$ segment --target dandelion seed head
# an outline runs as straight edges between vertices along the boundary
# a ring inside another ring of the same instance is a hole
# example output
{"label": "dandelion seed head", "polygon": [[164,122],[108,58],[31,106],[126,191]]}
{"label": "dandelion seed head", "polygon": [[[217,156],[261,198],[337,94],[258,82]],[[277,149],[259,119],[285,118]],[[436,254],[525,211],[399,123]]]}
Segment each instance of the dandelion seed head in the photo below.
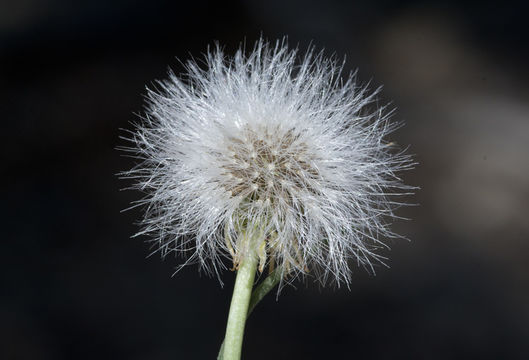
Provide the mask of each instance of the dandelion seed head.
{"label": "dandelion seed head", "polygon": [[256,248],[263,249],[258,256],[271,266],[281,268],[285,276],[312,273],[324,284],[328,279],[349,283],[351,260],[368,268],[382,259],[376,252],[384,238],[397,236],[388,227],[395,208],[401,205],[397,197],[413,189],[403,184],[396,174],[414,166],[409,156],[389,145],[385,138],[400,125],[390,121],[387,110],[374,108],[375,94],[356,84],[354,76],[343,77],[341,65],[310,48],[303,57],[287,47],[285,41],[272,44],[260,39],[248,55],[241,50],[229,59],[218,47],[207,53],[205,70],[192,60],[188,63],[185,78],[169,73],[169,79],[159,82],[154,90],[148,90],[148,109],[133,133],[131,149],[141,161],[124,175],[137,180],[135,187],[147,194],[138,204],[146,208],[141,234],[151,235],[156,252],[189,254],[187,262],[197,261],[204,269],[219,274],[224,265],[223,258],[229,257],[235,266],[251,252],[241,241],[241,231],[257,239]]}

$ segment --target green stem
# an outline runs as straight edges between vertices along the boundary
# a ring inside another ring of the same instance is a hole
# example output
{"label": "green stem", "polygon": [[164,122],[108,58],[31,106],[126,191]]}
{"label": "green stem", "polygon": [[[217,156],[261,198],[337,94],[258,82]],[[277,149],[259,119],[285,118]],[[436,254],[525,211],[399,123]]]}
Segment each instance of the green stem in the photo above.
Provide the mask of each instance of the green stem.
{"label": "green stem", "polygon": [[235,282],[229,313],[226,330],[222,360],[240,360],[241,354],[244,331],[252,289],[258,262],[256,254],[248,254],[240,263]]}
{"label": "green stem", "polygon": [[[261,300],[281,281],[282,274],[278,267],[276,270],[269,274],[267,278],[260,283],[252,292],[248,310],[247,317],[249,317],[252,312]],[[218,360],[223,360],[224,347],[225,343],[223,340],[217,359]]]}

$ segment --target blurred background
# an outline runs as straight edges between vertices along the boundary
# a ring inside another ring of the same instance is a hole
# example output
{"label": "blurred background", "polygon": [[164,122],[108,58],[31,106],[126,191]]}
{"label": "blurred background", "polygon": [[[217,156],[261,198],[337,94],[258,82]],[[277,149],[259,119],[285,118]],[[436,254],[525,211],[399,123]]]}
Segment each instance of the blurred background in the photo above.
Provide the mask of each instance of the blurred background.
{"label": "blurred background", "polygon": [[529,100],[529,29],[523,1],[352,1],[194,1],[183,3],[153,0],[118,1],[4,0],[0,2],[0,88],[2,175],[3,189],[1,213],[3,233],[0,254],[0,359],[215,359],[223,335],[234,275],[226,271],[224,288],[191,266],[171,277],[181,259],[150,257],[147,239],[131,238],[142,210],[119,213],[141,194],[119,190],[129,184],[114,175],[134,164],[114,149],[123,143],[118,137],[142,111],[145,86],[165,77],[169,65],[177,74],[183,70],[180,61],[199,56],[217,39],[231,54],[245,38],[249,44],[262,35],[272,40],[288,35],[290,44],[305,47],[310,43],[347,59],[347,70],[358,69],[359,81],[384,86],[380,102],[391,102],[397,110],[395,119],[407,122],[391,139],[409,148],[419,163],[415,171],[403,174],[406,183],[422,187],[410,201],[421,205],[402,209],[398,214],[413,220],[396,222],[393,229],[411,239],[391,242],[389,268],[377,267],[376,277],[356,268],[351,289],[320,289],[311,280],[284,289],[279,299],[269,296],[248,321],[243,356],[250,359],[529,359]]}

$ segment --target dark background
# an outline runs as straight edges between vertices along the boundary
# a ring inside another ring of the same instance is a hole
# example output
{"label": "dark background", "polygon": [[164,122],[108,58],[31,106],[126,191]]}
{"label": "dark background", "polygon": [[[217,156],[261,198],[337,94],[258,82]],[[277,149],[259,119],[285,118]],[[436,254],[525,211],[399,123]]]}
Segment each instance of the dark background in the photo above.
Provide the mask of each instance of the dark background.
{"label": "dark background", "polygon": [[519,1],[430,2],[246,1],[224,2],[216,1],[115,1],[3,0],[0,4],[0,97],[2,172],[2,247],[0,253],[0,359],[214,359],[222,339],[234,275],[226,271],[224,288],[191,266],[171,277],[181,259],[150,257],[145,239],[132,238],[141,210],[119,213],[141,194],[118,190],[130,184],[114,175],[133,166],[133,160],[121,157],[114,147],[121,145],[119,128],[129,129],[142,107],[145,86],[166,76],[167,66],[182,72],[181,60],[199,56],[217,39],[230,53],[246,38],[249,44],[262,34],[272,40],[288,35],[290,44],[305,47],[310,43],[347,59],[347,69],[359,69],[359,80],[385,86],[380,101],[392,101],[397,110],[395,118],[408,124],[391,139],[410,147],[420,165],[404,176],[405,182],[422,188],[410,201],[421,205],[403,209],[398,213],[413,220],[396,222],[394,229],[412,240],[391,242],[389,269],[378,267],[376,277],[356,268],[351,289],[319,289],[312,281],[285,288],[278,300],[268,297],[249,320],[243,353],[245,359],[529,359],[529,220],[529,61],[527,12]]}

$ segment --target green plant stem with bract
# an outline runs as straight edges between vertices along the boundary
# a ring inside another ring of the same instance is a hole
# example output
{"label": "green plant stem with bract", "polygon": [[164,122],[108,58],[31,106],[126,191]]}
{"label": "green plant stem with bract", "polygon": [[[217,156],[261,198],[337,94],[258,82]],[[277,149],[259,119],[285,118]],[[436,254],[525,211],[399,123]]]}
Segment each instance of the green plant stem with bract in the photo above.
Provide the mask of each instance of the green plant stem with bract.
{"label": "green plant stem with bract", "polygon": [[[261,282],[254,290],[252,293],[249,305],[247,315],[247,319],[258,304],[281,280],[282,274],[279,268],[278,268],[270,273],[268,277]],[[224,346],[225,342],[223,341],[218,355],[217,360],[223,360]]]}

